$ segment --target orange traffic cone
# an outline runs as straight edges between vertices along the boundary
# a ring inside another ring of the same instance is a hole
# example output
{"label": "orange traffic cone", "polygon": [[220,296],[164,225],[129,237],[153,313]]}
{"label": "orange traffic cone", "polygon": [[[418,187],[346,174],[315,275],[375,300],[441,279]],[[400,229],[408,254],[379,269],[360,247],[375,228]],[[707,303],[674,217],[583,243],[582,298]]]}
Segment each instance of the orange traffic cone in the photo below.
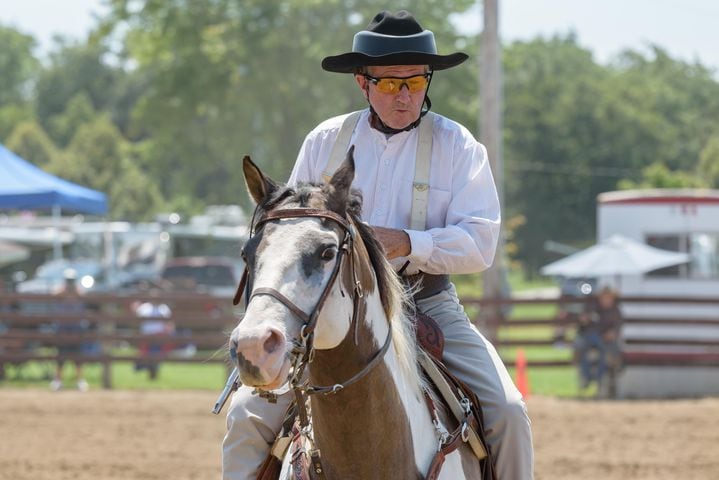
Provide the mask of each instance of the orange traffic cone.
{"label": "orange traffic cone", "polygon": [[524,351],[521,348],[517,350],[516,357],[516,363],[515,382],[518,389],[525,400],[529,398],[530,392],[530,387],[527,372],[527,362]]}

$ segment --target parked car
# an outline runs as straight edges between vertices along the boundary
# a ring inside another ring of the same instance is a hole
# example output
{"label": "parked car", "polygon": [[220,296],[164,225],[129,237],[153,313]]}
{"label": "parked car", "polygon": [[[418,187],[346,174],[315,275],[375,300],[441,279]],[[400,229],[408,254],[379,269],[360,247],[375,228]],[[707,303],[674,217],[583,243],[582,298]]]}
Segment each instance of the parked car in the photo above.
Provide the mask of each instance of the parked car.
{"label": "parked car", "polygon": [[232,297],[237,287],[243,266],[242,261],[224,257],[181,257],[168,260],[161,272],[160,277],[162,281],[170,286],[173,291],[196,291],[222,297]]}
{"label": "parked car", "polygon": [[60,259],[47,262],[40,266],[36,271],[35,276],[16,285],[16,290],[20,293],[56,293],[63,289],[67,272],[71,270],[77,281],[78,287],[81,291],[88,291],[96,289],[105,282],[106,273],[104,267],[97,262],[90,260],[75,260]]}

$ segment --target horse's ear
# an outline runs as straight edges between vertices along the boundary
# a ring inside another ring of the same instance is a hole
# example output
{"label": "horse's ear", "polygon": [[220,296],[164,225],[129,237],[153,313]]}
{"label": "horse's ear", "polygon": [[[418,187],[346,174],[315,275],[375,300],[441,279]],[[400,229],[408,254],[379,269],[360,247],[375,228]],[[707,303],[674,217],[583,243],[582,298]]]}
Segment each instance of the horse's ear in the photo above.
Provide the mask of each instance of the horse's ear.
{"label": "horse's ear", "polygon": [[248,191],[256,204],[259,204],[272,193],[278,189],[277,184],[271,179],[263,174],[259,168],[251,160],[249,155],[246,155],[243,159],[243,170]]}
{"label": "horse's ear", "polygon": [[348,201],[350,189],[355,175],[354,150],[354,144],[350,148],[344,161],[333,175],[329,182],[328,203],[327,208],[344,215]]}

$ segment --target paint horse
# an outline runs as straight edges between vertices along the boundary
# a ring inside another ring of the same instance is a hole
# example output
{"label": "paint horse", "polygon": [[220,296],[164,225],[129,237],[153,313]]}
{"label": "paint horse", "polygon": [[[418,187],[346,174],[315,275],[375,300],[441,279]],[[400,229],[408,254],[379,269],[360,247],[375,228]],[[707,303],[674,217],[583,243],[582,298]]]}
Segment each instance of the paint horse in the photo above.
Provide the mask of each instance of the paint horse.
{"label": "paint horse", "polygon": [[368,227],[360,221],[361,195],[350,187],[354,177],[353,148],[327,185],[281,186],[265,176],[247,156],[242,163],[248,190],[257,204],[250,238],[242,251],[247,267],[238,295],[244,293],[247,304],[244,317],[231,334],[231,348],[236,352],[241,382],[267,392],[289,383],[297,399],[298,418],[293,443],[284,458],[280,478],[303,478],[298,470],[306,467],[310,478],[347,479],[445,479],[482,478],[479,462],[463,440],[464,432],[450,425],[428,391],[418,365],[418,352],[412,324],[406,313],[407,292],[383,255],[382,248]]}

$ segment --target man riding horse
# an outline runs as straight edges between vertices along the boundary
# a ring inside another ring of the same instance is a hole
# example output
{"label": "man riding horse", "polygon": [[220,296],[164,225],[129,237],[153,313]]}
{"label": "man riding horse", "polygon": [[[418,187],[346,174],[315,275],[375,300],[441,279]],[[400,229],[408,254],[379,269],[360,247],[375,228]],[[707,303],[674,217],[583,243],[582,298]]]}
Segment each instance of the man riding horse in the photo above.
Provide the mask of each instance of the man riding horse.
{"label": "man riding horse", "polygon": [[[500,215],[498,198],[485,149],[464,126],[430,111],[429,86],[435,72],[458,66],[469,57],[462,52],[439,56],[432,31],[424,30],[408,11],[377,13],[366,29],[355,34],[352,51],[323,59],[323,70],[352,74],[370,108],[324,121],[306,136],[288,183],[321,182],[330,177],[353,144],[356,169],[353,185],[363,195],[363,221],[370,225],[389,259],[409,285],[415,285],[414,301],[418,311],[434,318],[444,333],[443,360],[447,368],[476,394],[482,406],[486,436],[495,461],[497,479],[527,480],[533,478],[533,452],[530,423],[523,400],[492,344],[469,322],[448,275],[479,272],[491,266],[500,229]],[[223,479],[253,479],[281,425],[291,394],[278,395],[275,405],[253,393],[253,388],[242,386],[234,393],[227,417],[228,430],[223,443]]]}

